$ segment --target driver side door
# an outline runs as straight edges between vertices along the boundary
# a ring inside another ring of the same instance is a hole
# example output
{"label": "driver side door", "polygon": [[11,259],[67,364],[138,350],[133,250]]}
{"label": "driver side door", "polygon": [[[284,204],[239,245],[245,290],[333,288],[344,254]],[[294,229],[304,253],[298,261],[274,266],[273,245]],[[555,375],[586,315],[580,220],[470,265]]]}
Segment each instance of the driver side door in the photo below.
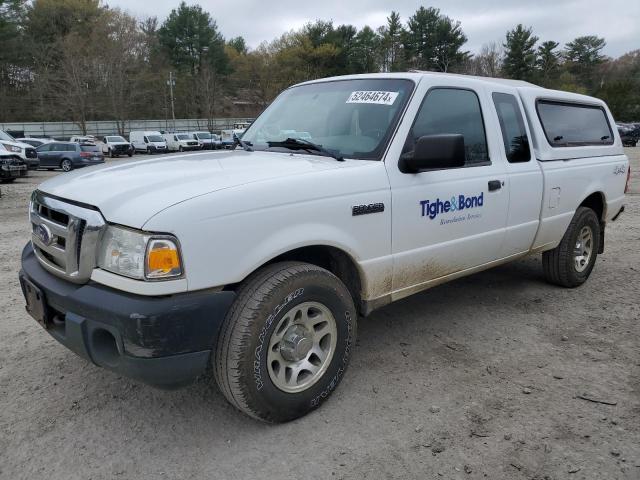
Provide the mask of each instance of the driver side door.
{"label": "driver side door", "polygon": [[462,86],[432,86],[424,95],[409,131],[404,137],[401,155],[410,155],[419,137],[443,134],[461,134],[464,139],[465,161],[462,167],[424,169],[418,173],[402,173],[398,166],[398,157],[386,160],[391,185],[393,213],[392,217],[393,299],[401,298],[463,272],[496,260],[504,239],[508,208],[508,190],[505,186],[506,172],[503,160],[497,153],[491,131],[493,125],[487,124],[485,112],[488,108],[484,91],[480,87]]}

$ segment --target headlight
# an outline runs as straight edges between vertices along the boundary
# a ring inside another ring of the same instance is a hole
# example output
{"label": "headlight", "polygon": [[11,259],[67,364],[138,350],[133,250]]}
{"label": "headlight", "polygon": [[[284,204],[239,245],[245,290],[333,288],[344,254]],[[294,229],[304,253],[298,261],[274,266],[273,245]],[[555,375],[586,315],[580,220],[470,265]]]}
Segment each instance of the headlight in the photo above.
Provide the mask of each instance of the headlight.
{"label": "headlight", "polygon": [[17,153],[19,153],[23,150],[21,148],[13,145],[3,143],[3,146],[9,151]]}
{"label": "headlight", "polygon": [[141,280],[155,280],[170,279],[182,276],[183,272],[180,253],[177,240],[170,236],[165,235],[161,236],[110,225],[104,233],[100,246],[98,257],[98,266],[103,269],[114,273]]}

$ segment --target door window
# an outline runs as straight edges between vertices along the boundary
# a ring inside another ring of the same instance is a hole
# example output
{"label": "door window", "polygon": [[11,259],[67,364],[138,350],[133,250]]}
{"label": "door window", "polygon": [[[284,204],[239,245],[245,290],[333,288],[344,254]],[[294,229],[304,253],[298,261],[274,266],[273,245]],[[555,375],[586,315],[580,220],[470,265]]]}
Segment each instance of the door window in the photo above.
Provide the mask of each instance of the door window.
{"label": "door window", "polygon": [[502,134],[505,151],[508,162],[513,163],[530,161],[531,157],[528,138],[522,114],[515,96],[508,94],[494,92],[492,95],[495,107],[497,112]]}
{"label": "door window", "polygon": [[43,144],[35,150],[37,150],[37,152],[46,152],[50,151],[51,145],[52,144]]}
{"label": "door window", "polygon": [[403,155],[411,155],[418,139],[423,136],[441,134],[460,134],[464,136],[465,154],[465,166],[477,166],[490,164],[483,118],[479,100],[477,94],[471,90],[452,88],[433,88],[427,94],[420,108],[403,149]]}

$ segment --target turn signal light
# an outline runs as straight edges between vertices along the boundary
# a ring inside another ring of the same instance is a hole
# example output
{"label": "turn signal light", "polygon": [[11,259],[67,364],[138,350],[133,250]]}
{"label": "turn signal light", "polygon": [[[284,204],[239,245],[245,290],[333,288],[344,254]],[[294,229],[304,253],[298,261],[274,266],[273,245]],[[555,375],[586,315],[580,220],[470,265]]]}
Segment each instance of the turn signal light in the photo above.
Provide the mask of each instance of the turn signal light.
{"label": "turn signal light", "polygon": [[173,241],[166,239],[152,239],[147,249],[146,270],[146,277],[150,279],[160,278],[177,277],[182,275],[182,269],[178,247]]}

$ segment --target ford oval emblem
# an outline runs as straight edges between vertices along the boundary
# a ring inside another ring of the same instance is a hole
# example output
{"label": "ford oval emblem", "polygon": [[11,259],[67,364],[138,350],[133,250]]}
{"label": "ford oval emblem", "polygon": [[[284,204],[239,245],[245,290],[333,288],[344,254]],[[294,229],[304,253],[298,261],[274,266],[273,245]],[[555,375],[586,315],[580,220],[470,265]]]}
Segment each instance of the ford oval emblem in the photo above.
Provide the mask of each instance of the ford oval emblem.
{"label": "ford oval emblem", "polygon": [[35,232],[40,241],[46,246],[50,246],[53,240],[53,236],[50,229],[44,224],[40,224]]}

